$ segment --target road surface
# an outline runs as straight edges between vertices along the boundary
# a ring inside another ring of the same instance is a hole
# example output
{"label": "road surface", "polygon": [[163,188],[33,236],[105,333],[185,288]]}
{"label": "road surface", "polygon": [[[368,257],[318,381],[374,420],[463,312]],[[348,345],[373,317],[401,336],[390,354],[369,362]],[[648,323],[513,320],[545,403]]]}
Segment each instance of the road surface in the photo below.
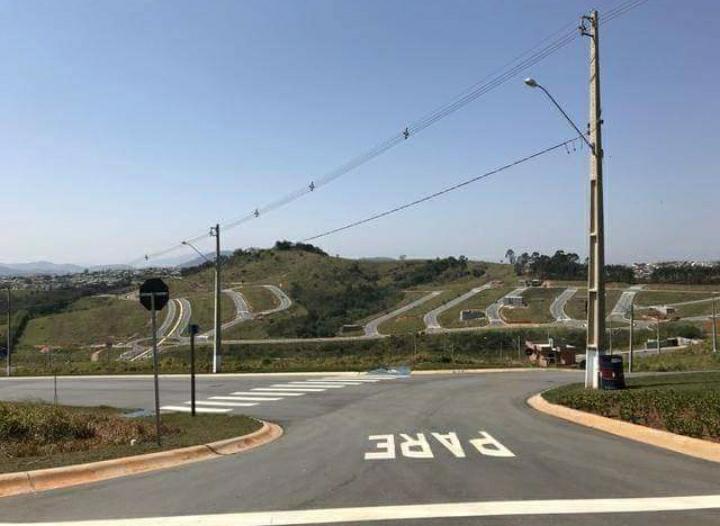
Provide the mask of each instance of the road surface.
{"label": "road surface", "polygon": [[551,314],[556,322],[564,323],[565,322],[571,322],[573,319],[565,313],[565,307],[568,301],[577,293],[578,289],[574,288],[566,288],[560,295],[555,298],[550,307]]}
{"label": "road surface", "polygon": [[502,306],[503,297],[504,298],[508,296],[519,295],[523,293],[526,289],[526,287],[520,287],[522,288],[517,288],[507,294],[501,298],[496,302],[488,306],[486,310],[486,316],[488,320],[488,326],[497,326],[508,325],[502,318],[499,313],[500,309]]}
{"label": "road surface", "polygon": [[275,295],[279,303],[276,307],[261,312],[258,314],[267,315],[282,311],[290,308],[292,304],[292,301],[289,297],[283,290],[278,287],[274,285],[263,285],[264,289],[265,288]]}
{"label": "road surface", "polygon": [[163,321],[157,330],[156,334],[158,339],[163,338],[169,332],[172,327],[175,320],[177,307],[176,304],[176,300],[170,300],[167,304],[166,308],[165,317]]}
{"label": "road surface", "polygon": [[456,306],[469,299],[475,295],[487,289],[492,288],[492,284],[486,284],[479,287],[474,288],[469,291],[426,313],[423,319],[426,329],[431,331],[434,330],[441,329],[442,327],[438,320],[438,316],[442,313]]}
{"label": "road surface", "polygon": [[412,302],[407,304],[388,313],[380,316],[368,322],[364,327],[364,337],[377,337],[381,335],[378,329],[379,325],[408,311],[428,301],[441,294],[444,291],[433,291]]}
{"label": "road surface", "polygon": [[[417,376],[358,383],[359,376],[200,377],[198,393],[201,401],[243,402],[226,398],[270,398],[248,407],[210,406],[258,416],[280,423],[286,432],[277,442],[248,452],[162,471],[33,495],[0,499],[0,522],[64,525],[69,521],[105,519],[102,526],[224,525],[319,524],[367,524],[360,519],[374,517],[376,524],[424,526],[599,525],[613,524],[634,526],[717,525],[720,515],[718,465],[616,437],[536,412],[525,404],[526,397],[551,386],[582,379],[582,374],[535,370],[504,373]],[[127,407],[152,407],[152,378],[59,379],[59,394],[61,403],[109,403]],[[0,398],[52,397],[52,380],[0,380]],[[187,378],[161,378],[162,405],[187,405]],[[277,384],[296,386],[306,391],[281,391]],[[694,505],[714,508],[690,510]]]}
{"label": "road surface", "polygon": [[[241,293],[232,289],[225,289],[221,291],[232,298],[235,309],[235,317],[221,325],[222,329],[225,330],[230,328],[238,324],[252,319],[253,316],[249,309],[246,299]],[[207,338],[211,338],[214,334],[214,328],[203,333],[200,337]]]}
{"label": "road surface", "polygon": [[621,293],[621,294],[611,312],[608,316],[608,320],[613,321],[623,321],[621,322],[629,321],[628,315],[630,310],[630,307],[634,300],[635,295],[643,288],[643,285],[633,285]]}

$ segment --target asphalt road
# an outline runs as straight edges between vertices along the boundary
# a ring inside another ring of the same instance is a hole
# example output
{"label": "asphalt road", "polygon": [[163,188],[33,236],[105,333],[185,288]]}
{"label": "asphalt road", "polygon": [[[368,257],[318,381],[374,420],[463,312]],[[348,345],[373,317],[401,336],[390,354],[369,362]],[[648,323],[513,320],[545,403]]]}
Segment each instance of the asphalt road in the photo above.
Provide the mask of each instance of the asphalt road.
{"label": "asphalt road", "polygon": [[568,301],[576,294],[578,289],[574,288],[567,288],[559,295],[555,299],[550,306],[550,313],[557,322],[569,322],[573,320],[565,313],[565,307]]}
{"label": "asphalt road", "polygon": [[[453,525],[564,525],[568,524],[675,525],[716,525],[720,519],[720,482],[718,465],[615,437],[535,412],[524,403],[528,396],[555,384],[581,380],[581,374],[550,371],[525,371],[505,373],[417,376],[351,385],[353,378],[329,375],[308,377],[203,377],[198,384],[201,400],[236,392],[262,392],[274,385],[297,381],[300,390],[325,382],[335,386],[322,391],[284,391],[300,394],[233,410],[273,420],[283,426],[286,434],[274,443],[247,453],[177,468],[68,489],[0,500],[0,522],[40,522],[55,524],[76,520],[117,519],[103,524],[144,525],[183,524],[316,524],[320,522],[353,524],[370,517],[378,520],[372,524]],[[152,407],[151,378],[60,380],[60,400],[64,403],[111,403],[126,407]],[[52,397],[50,380],[0,380],[0,398]],[[187,379],[162,378],[163,404],[181,404],[187,400]],[[699,501],[715,509],[687,510]],[[648,511],[677,506],[680,511]]]}
{"label": "asphalt road", "polygon": [[431,330],[441,329],[442,327],[437,317],[442,313],[469,299],[475,295],[487,289],[492,288],[492,284],[486,284],[479,287],[474,288],[467,292],[457,297],[430,311],[424,315],[423,319],[426,329]]}
{"label": "asphalt road", "polygon": [[521,287],[513,290],[501,298],[496,302],[487,307],[486,312],[486,316],[488,320],[490,326],[498,326],[507,325],[500,315],[499,311],[503,304],[502,302],[504,297],[510,296],[519,295],[523,293],[526,289],[525,287]]}
{"label": "asphalt road", "polygon": [[434,298],[442,293],[442,291],[435,291],[427,294],[416,300],[385,314],[371,320],[364,327],[364,337],[375,337],[380,336],[378,328],[381,324],[406,312],[411,310],[420,305]]}

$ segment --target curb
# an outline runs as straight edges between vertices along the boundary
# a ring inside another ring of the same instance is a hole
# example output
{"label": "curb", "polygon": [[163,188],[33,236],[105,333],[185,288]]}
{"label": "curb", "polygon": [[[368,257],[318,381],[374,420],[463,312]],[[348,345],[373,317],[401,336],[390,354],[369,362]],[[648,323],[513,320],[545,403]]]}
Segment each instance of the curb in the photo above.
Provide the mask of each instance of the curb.
{"label": "curb", "polygon": [[712,462],[720,462],[720,443],[717,443],[676,434],[669,432],[585,412],[548,402],[542,397],[542,393],[538,393],[527,400],[528,405],[543,413],[581,425],[599,430],[628,439]]}
{"label": "curb", "polygon": [[227,439],[206,444],[158,452],[70,466],[4,474],[0,474],[0,497],[4,497],[35,493],[48,490],[63,488],[173,467],[246,451],[273,441],[283,434],[282,428],[275,424],[262,421],[263,426],[258,430],[244,436]]}

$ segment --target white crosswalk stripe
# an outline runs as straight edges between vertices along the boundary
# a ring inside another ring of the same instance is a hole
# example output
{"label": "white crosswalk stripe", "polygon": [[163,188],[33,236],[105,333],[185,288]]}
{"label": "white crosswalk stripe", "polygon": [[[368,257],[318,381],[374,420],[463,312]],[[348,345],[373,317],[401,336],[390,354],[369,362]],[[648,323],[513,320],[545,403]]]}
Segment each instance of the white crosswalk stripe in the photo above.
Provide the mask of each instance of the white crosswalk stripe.
{"label": "white crosswalk stripe", "polygon": [[260,388],[254,388],[250,391],[244,392],[234,392],[230,394],[235,395],[251,395],[272,396],[303,396],[307,393],[280,392],[274,389]]}
{"label": "white crosswalk stripe", "polygon": [[294,392],[322,392],[327,390],[324,388],[304,388],[293,386],[289,386],[280,384],[276,384],[268,388],[254,388],[253,391],[263,391]]}
{"label": "white crosswalk stripe", "polygon": [[256,402],[269,401],[277,401],[283,399],[280,397],[264,397],[242,396],[213,396],[209,398],[212,400],[223,400]]}
{"label": "white crosswalk stripe", "polygon": [[[210,400],[206,401],[197,401],[196,404],[199,405],[216,406],[239,407],[250,407],[258,405],[258,403],[233,402],[225,401],[213,401]],[[185,402],[186,404],[190,404],[192,402]]]}
{"label": "white crosswalk stripe", "polygon": [[288,384],[276,384],[282,386],[300,386],[311,387],[332,388],[343,388],[347,386],[345,385],[333,383],[317,383],[295,382],[291,382]]}
{"label": "white crosswalk stripe", "polygon": [[[224,408],[202,407],[196,407],[196,413],[226,413],[232,410],[230,408]],[[169,405],[167,406],[163,406],[160,408],[162,411],[185,412],[191,412],[191,406],[177,406]]]}

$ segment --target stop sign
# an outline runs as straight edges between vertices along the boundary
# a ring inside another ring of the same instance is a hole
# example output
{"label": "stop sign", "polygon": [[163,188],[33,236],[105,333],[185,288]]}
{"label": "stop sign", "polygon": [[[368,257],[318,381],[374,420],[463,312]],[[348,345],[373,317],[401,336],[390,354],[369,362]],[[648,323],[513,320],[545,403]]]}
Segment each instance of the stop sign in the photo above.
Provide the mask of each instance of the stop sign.
{"label": "stop sign", "polygon": [[155,310],[162,310],[169,300],[169,289],[162,279],[158,278],[149,278],[140,286],[139,295],[141,304],[148,310],[152,310],[153,304],[153,295],[154,297],[154,306]]}

